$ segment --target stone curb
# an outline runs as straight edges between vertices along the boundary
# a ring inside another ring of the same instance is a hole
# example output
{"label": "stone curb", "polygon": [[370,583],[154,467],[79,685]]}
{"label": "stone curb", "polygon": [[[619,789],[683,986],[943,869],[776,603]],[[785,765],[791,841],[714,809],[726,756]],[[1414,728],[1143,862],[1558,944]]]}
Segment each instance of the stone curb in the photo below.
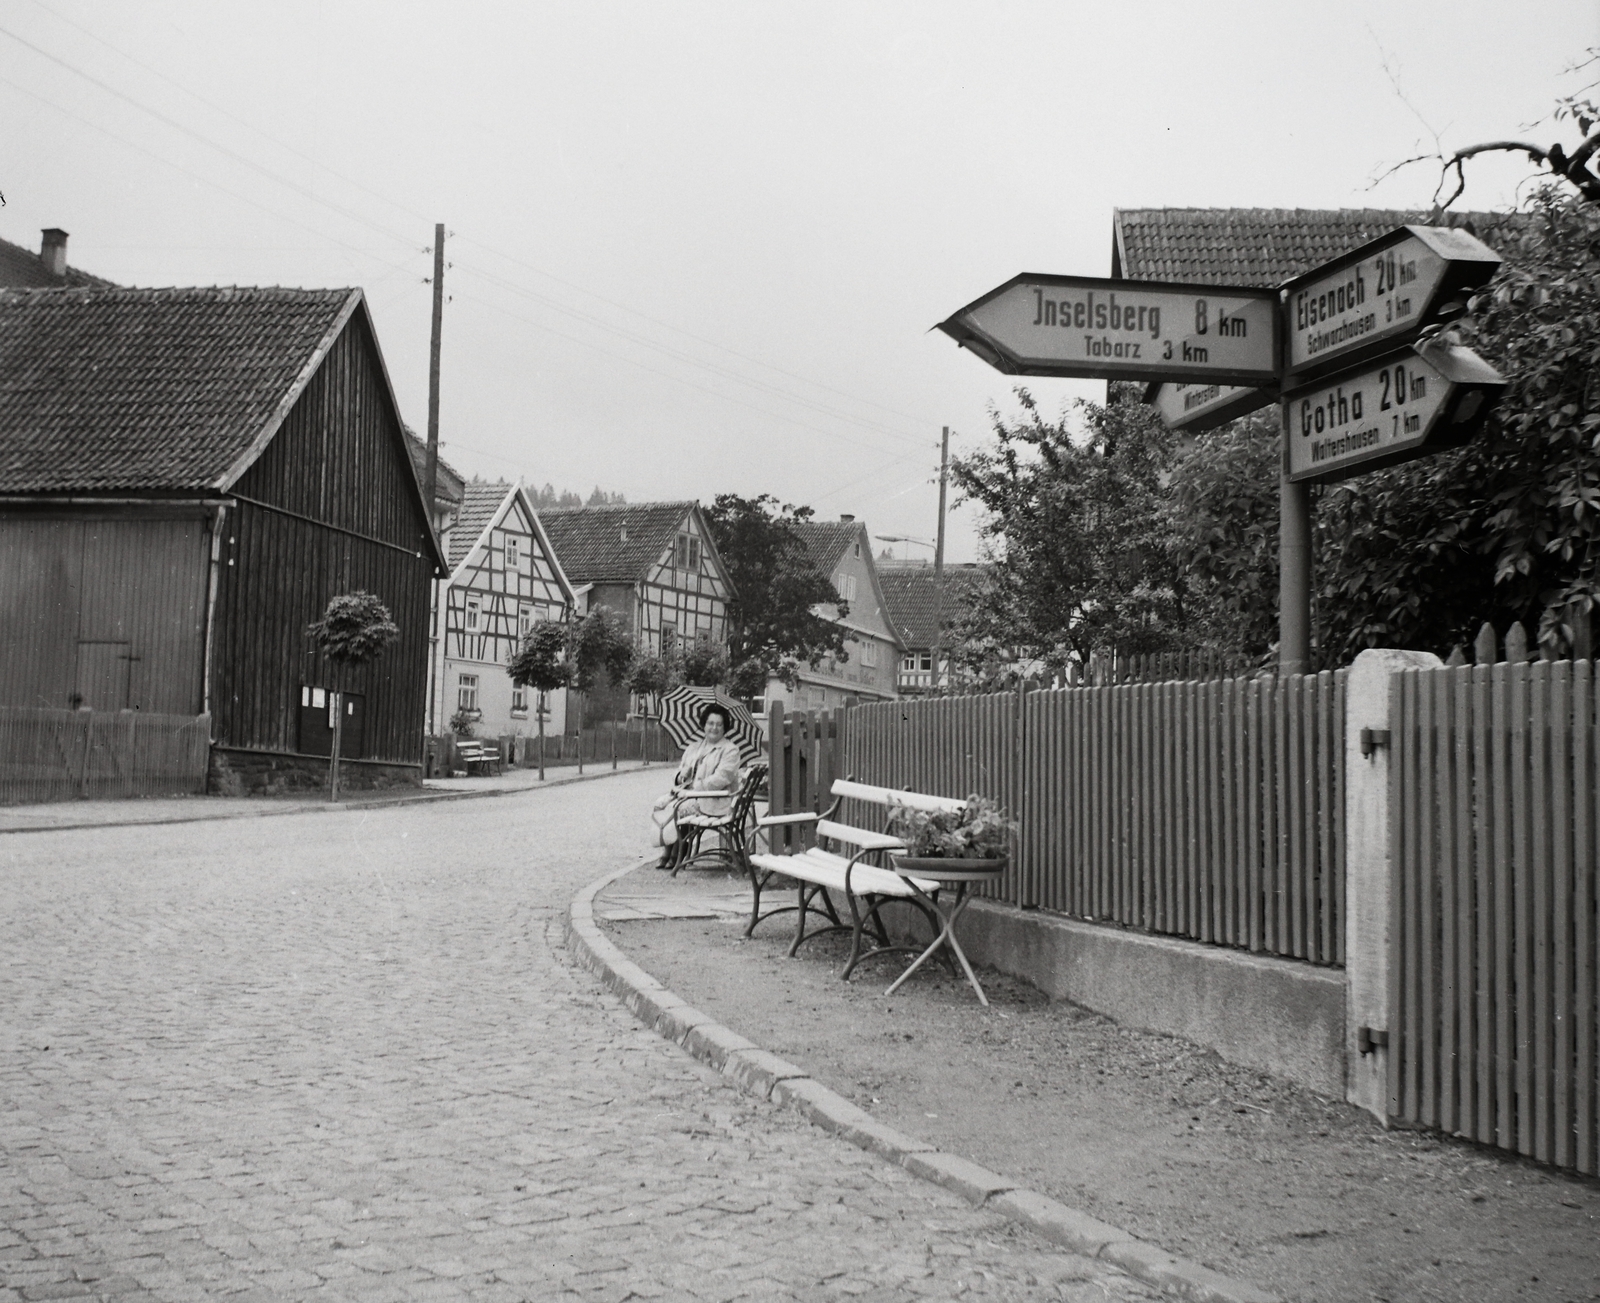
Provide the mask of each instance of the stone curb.
{"label": "stone curb", "polygon": [[506,796],[594,780],[633,771],[618,769],[547,780],[543,785],[456,792],[423,791],[413,795],[310,805],[287,805],[283,808],[266,808],[233,812],[196,813],[158,819],[67,822],[14,827],[0,827],[0,835],[52,832],[108,828],[153,827],[202,822],[285,816],[306,813],[350,813],[368,810]]}
{"label": "stone curb", "polygon": [[955,1192],[977,1206],[997,1212],[1055,1243],[1083,1256],[1111,1263],[1135,1278],[1196,1303],[1280,1303],[1278,1297],[1176,1256],[1051,1198],[1024,1189],[977,1164],[895,1131],[813,1078],[801,1068],[759,1048],[682,1000],[630,960],[601,933],[594,920],[593,900],[607,885],[655,861],[653,856],[605,875],[585,887],[571,903],[566,917],[566,939],[575,956],[646,1025],[756,1095],[797,1110],[811,1123],[907,1169],[910,1173]]}

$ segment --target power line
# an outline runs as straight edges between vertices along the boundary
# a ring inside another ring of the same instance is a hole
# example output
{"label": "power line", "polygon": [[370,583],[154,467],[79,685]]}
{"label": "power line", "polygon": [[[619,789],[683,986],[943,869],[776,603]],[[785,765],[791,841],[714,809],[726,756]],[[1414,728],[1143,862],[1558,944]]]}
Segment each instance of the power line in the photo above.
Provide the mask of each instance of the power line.
{"label": "power line", "polygon": [[[408,245],[411,240],[353,210],[334,204],[295,182],[236,153],[232,149],[192,129],[3,27],[0,32],[46,59],[190,137],[324,207]],[[618,302],[466,235],[464,239],[505,261],[648,322],[755,365],[857,403],[921,424],[924,419],[788,370]],[[37,0],[32,0],[36,7],[86,35],[100,45],[209,108],[340,181],[418,220],[428,220],[416,211],[331,168],[194,91],[158,69],[110,43],[87,28]],[[762,382],[740,380],[757,388]],[[851,417],[864,426],[872,423]],[[710,370],[709,364],[693,362]]]}

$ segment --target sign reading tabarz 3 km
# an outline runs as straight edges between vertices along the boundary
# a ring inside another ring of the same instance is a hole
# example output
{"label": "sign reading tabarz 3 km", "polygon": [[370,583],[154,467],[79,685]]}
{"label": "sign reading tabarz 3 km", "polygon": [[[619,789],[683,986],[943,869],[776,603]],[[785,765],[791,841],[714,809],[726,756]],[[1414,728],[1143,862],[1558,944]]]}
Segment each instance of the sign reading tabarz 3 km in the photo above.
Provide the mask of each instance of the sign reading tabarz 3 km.
{"label": "sign reading tabarz 3 km", "polygon": [[1174,284],[1024,273],[956,312],[937,327],[1004,374],[1109,379],[1195,380],[1219,384],[1260,385],[1276,381],[1278,298],[1276,290]]}

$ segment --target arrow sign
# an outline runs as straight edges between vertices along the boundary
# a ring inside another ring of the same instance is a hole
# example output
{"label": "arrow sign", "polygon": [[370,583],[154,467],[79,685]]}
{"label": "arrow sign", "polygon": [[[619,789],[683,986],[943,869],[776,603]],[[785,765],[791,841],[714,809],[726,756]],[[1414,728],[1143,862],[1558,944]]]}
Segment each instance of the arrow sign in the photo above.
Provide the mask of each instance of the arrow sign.
{"label": "arrow sign", "polygon": [[1291,480],[1327,483],[1465,443],[1478,431],[1505,387],[1504,377],[1475,353],[1458,346],[1430,344],[1394,353],[1355,371],[1327,378],[1317,385],[1283,395],[1284,432]]}
{"label": "arrow sign", "polygon": [[1487,283],[1501,262],[1499,255],[1464,230],[1407,225],[1285,285],[1285,330],[1288,341],[1287,384],[1293,386],[1412,341],[1424,327],[1457,314],[1452,309],[1464,309],[1467,294]]}
{"label": "arrow sign", "polygon": [[1194,380],[1208,383],[1256,385],[1274,383],[1278,295],[1274,290],[1184,285],[1024,273],[958,311],[937,327],[1004,374],[1114,379]]}
{"label": "arrow sign", "polygon": [[1145,400],[1153,402],[1167,427],[1197,433],[1212,429],[1273,402],[1275,397],[1271,391],[1245,386],[1173,382],[1156,386],[1154,396]]}

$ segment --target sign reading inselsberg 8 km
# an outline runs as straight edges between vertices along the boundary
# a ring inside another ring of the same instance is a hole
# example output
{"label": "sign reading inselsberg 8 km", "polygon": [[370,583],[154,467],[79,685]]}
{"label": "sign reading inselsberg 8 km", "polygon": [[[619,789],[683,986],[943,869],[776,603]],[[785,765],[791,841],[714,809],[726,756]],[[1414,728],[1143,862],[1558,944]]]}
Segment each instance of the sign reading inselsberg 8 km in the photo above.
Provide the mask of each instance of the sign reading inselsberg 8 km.
{"label": "sign reading inselsberg 8 km", "polygon": [[1278,317],[1277,291],[1060,276],[1024,274],[988,293],[940,323],[939,328],[1003,373],[1105,379],[1197,380],[1210,383],[1252,385],[1271,383],[1276,377],[1275,329]]}
{"label": "sign reading inselsberg 8 km", "polygon": [[1286,285],[1285,307],[1290,385],[1356,362],[1408,341],[1440,316],[1442,306],[1487,283],[1500,263],[1500,257],[1470,233],[1454,228],[1409,226],[1397,230]]}

